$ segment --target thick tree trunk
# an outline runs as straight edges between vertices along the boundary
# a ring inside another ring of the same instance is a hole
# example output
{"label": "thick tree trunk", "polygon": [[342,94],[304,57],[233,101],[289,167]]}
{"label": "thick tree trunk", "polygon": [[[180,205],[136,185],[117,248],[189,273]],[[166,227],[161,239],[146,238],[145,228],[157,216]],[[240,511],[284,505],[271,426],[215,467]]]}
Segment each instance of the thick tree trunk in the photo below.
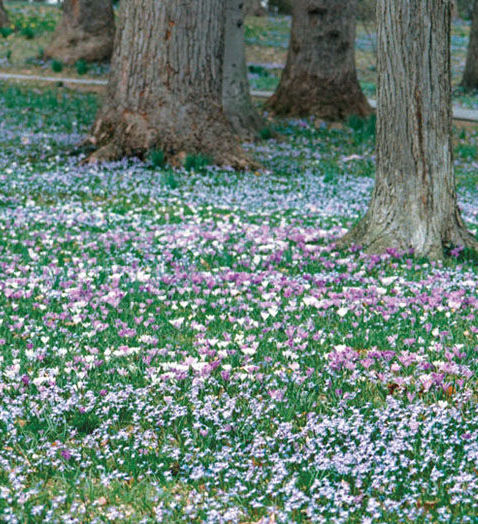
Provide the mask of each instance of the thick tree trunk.
{"label": "thick tree trunk", "polygon": [[354,48],[357,0],[296,0],[293,5],[293,14],[291,36],[286,65],[276,92],[268,102],[268,107],[278,115],[302,116],[313,115],[329,120],[341,120],[353,114],[363,116],[370,114],[371,109],[359,85],[356,72]]}
{"label": "thick tree trunk", "polygon": [[94,125],[92,141],[101,147],[89,160],[110,160],[126,155],[144,155],[149,149],[161,149],[169,161],[177,164],[188,154],[202,154],[210,156],[216,163],[244,167],[248,166],[248,160],[222,110],[222,93],[225,17],[225,3],[221,0],[182,0],[130,0],[121,2],[119,22],[106,99]]}
{"label": "thick tree trunk", "polygon": [[5,27],[9,25],[9,21],[7,13],[3,5],[3,1],[1,0],[0,1],[0,27]]}
{"label": "thick tree trunk", "polygon": [[247,70],[245,54],[244,27],[243,0],[226,0],[226,18],[223,87],[222,99],[224,111],[234,130],[242,137],[247,139],[254,138],[263,127],[264,123],[254,107],[250,95],[250,88],[247,76]]}
{"label": "thick tree trunk", "polygon": [[115,28],[114,15],[111,0],[64,0],[63,7],[63,16],[54,34],[52,42],[46,51],[46,56],[55,58],[71,65],[81,59],[89,62],[110,60],[112,54]]}
{"label": "thick tree trunk", "polygon": [[478,89],[478,0],[475,0],[472,17],[472,22],[469,39],[465,69],[461,85],[466,90],[471,90]]}
{"label": "thick tree trunk", "polygon": [[388,248],[413,249],[416,254],[434,259],[442,257],[444,248],[458,245],[478,248],[478,243],[465,228],[457,206],[452,157],[451,125],[450,36],[450,0],[378,0],[378,86],[377,127],[377,169],[375,186],[368,212],[358,225],[342,240],[363,246],[370,252],[383,252]]}
{"label": "thick tree trunk", "polygon": [[266,10],[262,5],[261,0],[242,0],[244,1],[240,2],[244,4],[245,14],[249,16],[262,16],[266,15]]}

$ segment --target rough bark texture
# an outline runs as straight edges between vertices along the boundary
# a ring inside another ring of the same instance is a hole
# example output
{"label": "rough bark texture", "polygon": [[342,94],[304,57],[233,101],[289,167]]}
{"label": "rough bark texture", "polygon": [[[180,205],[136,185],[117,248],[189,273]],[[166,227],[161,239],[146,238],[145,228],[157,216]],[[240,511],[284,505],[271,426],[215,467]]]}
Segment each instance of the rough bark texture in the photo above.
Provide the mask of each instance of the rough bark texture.
{"label": "rough bark texture", "polygon": [[388,248],[413,249],[416,254],[434,259],[443,257],[444,247],[463,246],[478,248],[478,243],[465,228],[457,205],[452,157],[451,126],[450,35],[450,0],[378,0],[378,50],[377,169],[375,186],[369,208],[365,216],[342,241],[364,246],[369,252],[383,252]]}
{"label": "rough bark texture", "polygon": [[329,120],[341,120],[353,114],[363,116],[370,114],[371,109],[359,85],[356,72],[354,48],[357,0],[296,0],[293,5],[293,14],[291,36],[286,65],[276,92],[268,102],[268,107],[275,113],[279,115],[301,116],[314,115]]}
{"label": "rough bark texture", "polygon": [[262,6],[261,1],[262,0],[245,0],[241,3],[244,3],[245,13],[246,15],[251,16],[263,16],[267,14],[266,9]]}
{"label": "rough bark texture", "polygon": [[72,64],[81,59],[89,62],[110,60],[112,54],[115,29],[114,14],[111,0],[64,0],[63,7],[63,16],[53,36],[52,42],[46,51],[46,56],[58,59],[68,64]]}
{"label": "rough bark texture", "polygon": [[188,154],[202,154],[210,156],[217,164],[230,164],[236,167],[247,167],[248,161],[222,109],[222,93],[225,17],[225,3],[221,0],[161,0],[131,0],[121,2],[119,23],[106,98],[94,124],[92,140],[100,148],[89,160],[109,160],[126,155],[142,155],[151,149],[161,149],[169,161],[178,163]]}
{"label": "rough bark texture", "polygon": [[3,5],[3,1],[1,0],[0,1],[0,27],[5,27],[9,25],[9,21],[7,13]]}
{"label": "rough bark texture", "polygon": [[464,74],[461,85],[464,89],[469,90],[478,89],[478,0],[475,0],[472,15],[472,25],[471,27]]}
{"label": "rough bark texture", "polygon": [[247,70],[245,53],[243,0],[226,0],[226,18],[223,87],[222,99],[224,111],[234,130],[242,137],[247,139],[254,138],[260,130],[265,125],[252,103],[250,95],[250,88],[247,76]]}

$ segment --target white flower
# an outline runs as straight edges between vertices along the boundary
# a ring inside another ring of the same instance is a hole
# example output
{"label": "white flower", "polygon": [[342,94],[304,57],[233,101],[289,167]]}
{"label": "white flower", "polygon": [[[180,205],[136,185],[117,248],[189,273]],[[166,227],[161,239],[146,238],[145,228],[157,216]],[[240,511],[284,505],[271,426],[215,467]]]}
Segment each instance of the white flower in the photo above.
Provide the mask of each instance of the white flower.
{"label": "white flower", "polygon": [[344,317],[347,313],[349,311],[348,308],[343,307],[338,309],[337,313],[340,317]]}
{"label": "white flower", "polygon": [[140,270],[140,271],[137,272],[136,276],[136,280],[140,282],[146,282],[150,279],[150,275],[147,273]]}
{"label": "white flower", "polygon": [[276,316],[278,312],[278,308],[274,306],[273,306],[268,309],[268,313],[273,317],[275,317]]}
{"label": "white flower", "polygon": [[169,319],[170,324],[171,324],[178,329],[180,328],[184,321],[184,317],[178,317],[178,318],[170,320]]}
{"label": "white flower", "polygon": [[399,276],[391,276],[389,277],[385,277],[381,279],[382,284],[386,286],[387,286],[393,283],[398,277]]}
{"label": "white flower", "polygon": [[303,301],[306,306],[310,306],[319,307],[321,303],[316,297],[312,296],[304,296],[303,299]]}

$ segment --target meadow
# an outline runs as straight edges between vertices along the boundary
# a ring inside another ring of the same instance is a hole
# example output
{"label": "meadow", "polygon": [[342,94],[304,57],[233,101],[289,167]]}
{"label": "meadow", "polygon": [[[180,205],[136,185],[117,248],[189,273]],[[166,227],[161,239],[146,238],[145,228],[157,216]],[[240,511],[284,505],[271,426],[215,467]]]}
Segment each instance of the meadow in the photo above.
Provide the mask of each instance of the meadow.
{"label": "meadow", "polygon": [[[245,146],[264,168],[247,174],[208,166],[204,159],[190,158],[188,169],[171,169],[154,157],[98,166],[81,166],[86,151],[77,146],[91,123],[98,104],[98,96],[59,89],[20,88],[0,86],[0,521],[5,522],[345,522],[475,522],[478,517],[477,308],[477,256],[455,248],[444,262],[434,263],[392,250],[382,256],[367,256],[357,246],[339,252],[333,243],[365,210],[373,183],[374,121],[353,119],[340,128],[311,119],[274,123],[281,137]],[[455,129],[455,153],[460,205],[469,228],[478,233],[476,128]]]}
{"label": "meadow", "polygon": [[[478,298],[478,255],[454,247],[443,262],[432,262],[393,249],[381,256],[366,255],[358,245],[339,251],[334,242],[365,212],[373,185],[375,121],[353,118],[341,126],[317,120],[270,121],[261,141],[244,146],[263,168],[243,173],[208,165],[208,158],[191,156],[181,170],[168,167],[159,151],[149,157],[96,166],[81,165],[89,150],[82,145],[102,96],[62,88],[18,87],[0,82],[0,521],[9,523],[194,522],[223,523],[461,523],[478,521]],[[58,8],[7,1],[13,27],[0,38],[0,65],[4,71],[52,71],[41,52],[58,20]],[[249,19],[246,30],[251,85],[257,89],[274,89],[286,50],[289,18]],[[478,235],[478,128],[472,125],[454,128],[455,167],[460,207],[469,229]],[[374,95],[373,34],[368,27],[358,27],[357,52],[359,74],[366,94]],[[454,82],[456,87],[463,64],[468,24],[454,25]],[[455,88],[454,102],[474,108],[476,95],[465,95]],[[87,74],[103,76],[108,67],[96,65]],[[62,70],[70,76],[86,73],[77,66]]]}

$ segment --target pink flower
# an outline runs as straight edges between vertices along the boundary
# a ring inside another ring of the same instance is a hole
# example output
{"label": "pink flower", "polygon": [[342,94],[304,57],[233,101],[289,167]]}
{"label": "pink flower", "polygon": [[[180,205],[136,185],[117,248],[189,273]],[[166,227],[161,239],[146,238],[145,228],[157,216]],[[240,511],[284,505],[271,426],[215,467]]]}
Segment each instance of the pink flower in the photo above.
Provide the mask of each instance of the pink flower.
{"label": "pink flower", "polygon": [[276,390],[268,390],[268,393],[273,400],[282,401],[284,396],[284,390],[278,389],[274,389]]}
{"label": "pink flower", "polygon": [[360,362],[362,366],[366,369],[367,369],[373,365],[374,364],[374,360],[370,358],[365,358]]}

